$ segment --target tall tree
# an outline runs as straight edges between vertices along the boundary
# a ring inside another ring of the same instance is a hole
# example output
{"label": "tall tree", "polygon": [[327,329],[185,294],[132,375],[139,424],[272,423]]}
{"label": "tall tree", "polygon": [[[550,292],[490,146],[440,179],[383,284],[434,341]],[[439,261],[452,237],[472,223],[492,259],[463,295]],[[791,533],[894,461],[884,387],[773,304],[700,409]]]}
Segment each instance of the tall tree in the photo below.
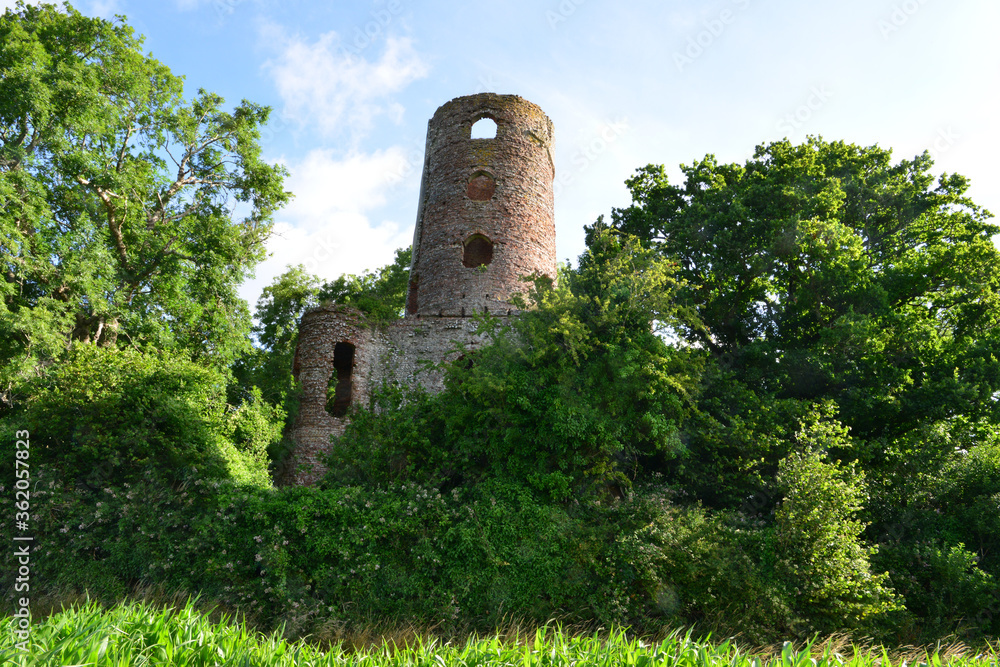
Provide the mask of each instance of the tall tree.
{"label": "tall tree", "polygon": [[387,322],[400,318],[405,304],[409,279],[409,269],[412,258],[412,248],[400,248],[395,251],[394,262],[373,272],[366,271],[360,275],[345,274],[332,281],[327,282],[320,291],[319,300],[353,306],[365,313],[368,317],[378,322]]}
{"label": "tall tree", "polygon": [[228,112],[221,97],[200,89],[191,100],[184,97],[181,78],[141,50],[142,40],[127,24],[83,16],[68,4],[31,6],[20,3],[0,17],[0,264],[0,379],[5,385],[38,364],[54,358],[72,342],[186,350],[195,360],[226,368],[248,343],[249,311],[235,289],[263,257],[273,213],[290,198],[283,188],[284,169],[262,161],[259,136],[270,109],[245,101]]}
{"label": "tall tree", "polygon": [[1000,310],[1000,254],[992,240],[999,230],[987,212],[967,198],[968,179],[956,174],[933,177],[928,153],[894,163],[890,150],[811,138],[797,146],[785,140],[759,146],[745,163],[719,164],[712,155],[682,168],[684,183],[671,185],[662,166],[648,165],[627,181],[634,204],[613,212],[612,226],[635,235],[678,264],[679,301],[700,316],[681,323],[676,335],[710,355],[697,418],[686,426],[692,456],[680,463],[675,477],[709,503],[740,507],[755,487],[763,493],[751,504],[773,507],[777,462],[795,448],[796,425],[813,405],[831,407],[852,436],[836,455],[862,461],[881,497],[873,505],[898,507],[898,481],[944,464],[954,453],[950,438],[919,438],[919,429],[939,428],[948,433],[958,422],[1000,424]]}
{"label": "tall tree", "polygon": [[690,342],[704,347],[755,390],[811,401],[834,398],[855,437],[892,437],[923,421],[960,413],[976,418],[1000,418],[993,393],[1000,388],[1000,364],[986,360],[1000,358],[1000,283],[996,271],[1000,254],[991,239],[1000,229],[989,221],[991,215],[967,198],[968,179],[956,174],[932,177],[932,159],[926,154],[892,164],[889,150],[811,138],[797,147],[786,140],[760,146],[745,164],[718,164],[712,155],[682,169],[687,180],[681,186],[670,185],[662,167],[648,165],[627,182],[633,194],[633,206],[613,212],[613,226],[635,234],[679,263],[679,276],[688,282],[680,297],[700,315],[700,323],[681,332]]}

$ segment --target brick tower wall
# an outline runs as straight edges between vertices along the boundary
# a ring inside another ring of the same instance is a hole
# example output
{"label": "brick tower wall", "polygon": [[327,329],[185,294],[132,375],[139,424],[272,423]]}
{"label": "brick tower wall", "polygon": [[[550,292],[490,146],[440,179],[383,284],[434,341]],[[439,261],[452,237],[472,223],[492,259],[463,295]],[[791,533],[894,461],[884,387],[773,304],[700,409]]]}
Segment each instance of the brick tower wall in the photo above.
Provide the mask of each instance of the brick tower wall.
{"label": "brick tower wall", "polygon": [[[299,339],[292,373],[303,387],[299,407],[291,433],[293,447],[282,482],[299,485],[313,485],[324,476],[326,468],[322,461],[331,446],[331,437],[343,434],[350,410],[358,405],[365,405],[373,383],[381,379],[384,353],[386,342],[383,333],[371,327],[360,311],[344,306],[323,306],[305,313],[299,325]],[[344,378],[344,370],[349,367],[349,377]]]}
{"label": "brick tower wall", "polygon": [[[423,175],[413,249],[407,316],[467,316],[479,311],[507,314],[511,294],[525,289],[520,277],[537,273],[556,277],[556,259],[553,202],[552,123],[539,107],[517,96],[488,93],[458,98],[440,107],[429,122]],[[471,139],[471,127],[483,117],[496,122],[495,139]]]}

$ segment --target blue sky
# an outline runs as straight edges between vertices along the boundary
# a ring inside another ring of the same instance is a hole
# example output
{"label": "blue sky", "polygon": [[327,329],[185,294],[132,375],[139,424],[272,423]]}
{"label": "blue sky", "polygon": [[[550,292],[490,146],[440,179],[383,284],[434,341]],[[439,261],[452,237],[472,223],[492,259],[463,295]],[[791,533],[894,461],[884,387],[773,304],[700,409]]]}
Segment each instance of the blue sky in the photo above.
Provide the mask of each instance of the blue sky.
{"label": "blue sky", "polygon": [[110,18],[119,13],[146,39],[145,48],[185,79],[189,94],[203,86],[234,103],[245,98],[275,109],[263,142],[266,156],[289,167],[295,201],[278,214],[270,257],[241,291],[253,305],[263,287],[290,264],[303,264],[325,279],[387,265],[396,248],[409,245],[415,219],[426,124],[436,108],[454,97],[485,91],[518,94],[540,106],[555,124],[557,250],[560,260],[573,259],[583,250],[583,225],[630,202],[623,181],[642,165],[661,162],[678,183],[679,167],[711,153],[724,162],[746,160],[758,144],[786,137],[798,143],[809,134],[892,149],[897,160],[931,150],[937,171],[970,176],[972,200],[1000,215],[1000,39],[1000,4],[993,0],[840,0],[834,3],[781,0],[638,1],[566,0],[459,2],[452,0],[374,0],[345,3],[302,0],[80,0],[73,5],[83,13]]}

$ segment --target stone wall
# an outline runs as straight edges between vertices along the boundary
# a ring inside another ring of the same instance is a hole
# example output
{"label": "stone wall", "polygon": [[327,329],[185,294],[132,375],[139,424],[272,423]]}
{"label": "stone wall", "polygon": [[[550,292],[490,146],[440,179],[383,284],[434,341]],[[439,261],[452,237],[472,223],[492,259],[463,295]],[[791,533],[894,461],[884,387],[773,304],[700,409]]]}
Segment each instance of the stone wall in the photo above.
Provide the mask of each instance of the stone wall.
{"label": "stone wall", "polygon": [[409,318],[396,322],[385,332],[389,342],[382,366],[386,371],[385,377],[404,384],[418,384],[428,391],[437,392],[443,390],[443,374],[427,367],[425,362],[438,363],[445,360],[451,361],[458,357],[475,351],[486,342],[483,336],[476,334],[477,324],[472,318],[448,317]]}
{"label": "stone wall", "polygon": [[[350,409],[366,405],[372,391],[385,382],[395,382],[405,385],[418,385],[431,392],[443,390],[443,375],[437,368],[430,366],[474,351],[484,344],[484,337],[477,334],[474,319],[441,317],[403,319],[383,328],[371,325],[363,315],[354,309],[342,306],[324,306],[305,313],[301,320],[293,373],[302,386],[300,405],[292,432],[293,449],[283,484],[314,485],[327,472],[322,460],[332,445],[332,438],[342,435],[348,422]],[[338,400],[338,390],[344,382],[344,345],[351,346],[349,383],[350,395],[349,406]],[[338,348],[342,362],[338,369]]]}

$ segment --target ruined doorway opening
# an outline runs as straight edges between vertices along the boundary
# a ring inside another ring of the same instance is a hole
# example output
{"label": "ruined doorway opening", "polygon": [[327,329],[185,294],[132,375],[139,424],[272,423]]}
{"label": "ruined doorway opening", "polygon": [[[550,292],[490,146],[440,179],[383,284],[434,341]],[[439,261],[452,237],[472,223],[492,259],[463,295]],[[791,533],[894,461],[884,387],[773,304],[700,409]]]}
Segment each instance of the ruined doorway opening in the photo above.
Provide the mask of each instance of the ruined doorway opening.
{"label": "ruined doorway opening", "polygon": [[334,357],[333,361],[334,369],[328,381],[326,411],[335,418],[342,418],[346,416],[352,402],[352,378],[355,348],[353,344],[345,342],[337,342],[334,348]]}
{"label": "ruined doorway opening", "polygon": [[470,268],[488,265],[492,262],[494,246],[493,242],[485,236],[480,234],[474,234],[465,241],[463,249],[463,266]]}

